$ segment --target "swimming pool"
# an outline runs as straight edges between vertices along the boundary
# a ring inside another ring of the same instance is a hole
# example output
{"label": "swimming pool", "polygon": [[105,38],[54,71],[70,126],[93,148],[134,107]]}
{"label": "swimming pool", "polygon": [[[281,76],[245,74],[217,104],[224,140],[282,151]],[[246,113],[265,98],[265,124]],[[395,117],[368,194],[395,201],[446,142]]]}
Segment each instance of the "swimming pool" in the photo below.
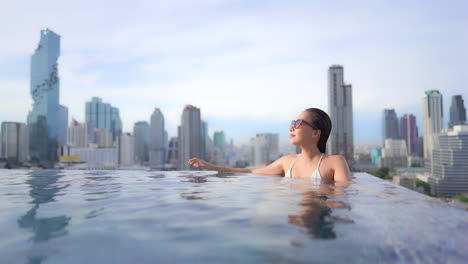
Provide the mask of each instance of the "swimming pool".
{"label": "swimming pool", "polygon": [[177,171],[171,172],[149,171],[48,171],[0,170],[0,194],[2,198],[0,205],[0,263],[229,263],[312,263],[316,262],[325,263],[462,263],[468,259],[468,212],[450,206],[443,202],[365,174],[355,174],[352,184],[345,188],[328,184],[314,185],[307,181],[249,174],[218,173],[207,171]]}

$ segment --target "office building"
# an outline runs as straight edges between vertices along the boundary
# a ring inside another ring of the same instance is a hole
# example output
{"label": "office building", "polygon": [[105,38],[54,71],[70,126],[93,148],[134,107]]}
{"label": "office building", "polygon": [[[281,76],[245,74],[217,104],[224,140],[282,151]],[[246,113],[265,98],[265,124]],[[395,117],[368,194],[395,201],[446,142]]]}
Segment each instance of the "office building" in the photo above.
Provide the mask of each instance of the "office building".
{"label": "office building", "polygon": [[137,163],[141,165],[145,164],[145,163],[149,162],[150,135],[150,127],[147,121],[139,121],[134,124],[133,134],[135,142],[135,158]]}
{"label": "office building", "polygon": [[468,193],[468,127],[467,123],[462,125],[456,125],[451,129],[445,130],[439,134],[439,144],[432,151],[432,157],[431,168],[432,173],[427,180],[431,187],[431,195],[449,195],[451,196],[463,193]]}
{"label": "office building", "polygon": [[165,126],[164,117],[162,113],[159,108],[156,108],[153,113],[151,117],[150,130],[150,149],[149,153],[150,165],[152,168],[156,168],[161,167],[165,164],[165,158],[167,149],[165,135]]}
{"label": "office building", "polygon": [[418,129],[416,123],[416,118],[414,115],[410,114],[405,114],[400,120],[400,132],[401,138],[406,141],[405,142],[407,147],[408,153],[411,156],[418,156],[419,149],[418,142]]}
{"label": "office building", "polygon": [[26,124],[22,123],[12,122],[2,122],[1,127],[1,135],[0,139],[1,143],[0,153],[0,157],[6,158],[10,164],[19,164],[23,163],[27,161],[29,157],[29,131]]}
{"label": "office building", "polygon": [[458,125],[466,123],[466,109],[464,105],[464,101],[461,95],[456,95],[452,97],[452,102],[450,108],[450,115],[449,128],[451,128],[455,125]]}
{"label": "office building", "polygon": [[442,95],[439,91],[435,90],[430,90],[425,92],[423,99],[423,112],[424,134],[424,159],[430,162],[432,153],[432,151],[437,144],[438,134],[443,128],[443,101]]}
{"label": "office building", "polygon": [[200,109],[192,105],[188,105],[184,108],[181,120],[181,125],[179,128],[178,144],[179,148],[178,155],[179,153],[179,163],[178,170],[185,170],[194,169],[187,162],[190,158],[199,157],[201,156],[201,145],[202,141],[201,138],[201,114]]}
{"label": "office building", "polygon": [[408,155],[406,146],[406,142],[402,139],[386,139],[384,148],[382,150],[382,154],[380,158],[379,167],[381,168],[385,167],[388,168],[392,168],[407,167],[408,163]]}
{"label": "office building", "polygon": [[68,146],[77,147],[83,148],[88,147],[89,142],[88,137],[88,124],[84,123],[80,123],[75,120],[72,120],[70,127],[68,129],[67,144]]}
{"label": "office building", "polygon": [[382,146],[384,146],[386,138],[394,139],[398,139],[400,138],[398,117],[394,109],[385,109],[383,110],[382,123]]}
{"label": "office building", "polygon": [[130,166],[134,165],[135,157],[135,152],[134,137],[132,136],[128,133],[123,133],[123,134],[119,136],[119,164],[122,166]]}
{"label": "office building", "polygon": [[97,97],[93,97],[90,102],[86,102],[86,110],[85,114],[86,118],[86,123],[93,123],[95,128],[106,129],[111,132],[112,136],[112,140],[116,140],[118,135],[122,134],[122,124],[121,119],[119,113],[119,109],[107,103],[104,103],[101,98]]}

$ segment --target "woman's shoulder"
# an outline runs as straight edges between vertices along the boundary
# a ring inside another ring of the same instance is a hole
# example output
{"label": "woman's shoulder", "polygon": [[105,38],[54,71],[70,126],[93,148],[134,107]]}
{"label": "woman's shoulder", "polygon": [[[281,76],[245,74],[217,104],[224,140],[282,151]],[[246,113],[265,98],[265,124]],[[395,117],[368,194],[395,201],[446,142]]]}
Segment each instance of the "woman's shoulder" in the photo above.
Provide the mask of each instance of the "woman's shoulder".
{"label": "woman's shoulder", "polygon": [[296,158],[297,160],[298,154],[288,154],[290,155],[286,155],[280,158],[281,162],[288,164],[291,162],[293,162]]}
{"label": "woman's shoulder", "polygon": [[323,160],[323,162],[329,165],[331,166],[329,167],[334,167],[334,165],[340,164],[346,161],[343,156],[339,155],[324,155]]}

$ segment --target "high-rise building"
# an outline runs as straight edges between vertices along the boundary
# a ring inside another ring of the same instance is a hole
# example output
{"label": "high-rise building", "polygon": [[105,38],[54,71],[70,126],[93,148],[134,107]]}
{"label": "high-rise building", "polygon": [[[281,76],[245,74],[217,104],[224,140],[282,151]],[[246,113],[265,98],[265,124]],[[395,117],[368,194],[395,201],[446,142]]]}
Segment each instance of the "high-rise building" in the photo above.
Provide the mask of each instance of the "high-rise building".
{"label": "high-rise building", "polygon": [[28,160],[29,152],[29,132],[27,127],[25,123],[9,122],[2,122],[1,127],[1,135],[0,142],[1,140],[0,156],[5,158],[11,163],[16,163],[16,164],[25,162]]}
{"label": "high-rise building", "polygon": [[450,115],[449,128],[451,128],[455,125],[464,124],[466,121],[466,109],[464,105],[464,101],[461,95],[456,95],[452,97],[452,102],[450,108]]}
{"label": "high-rise building", "polygon": [[191,168],[187,162],[191,158],[197,157],[201,157],[201,145],[202,141],[201,136],[201,116],[200,109],[192,105],[188,105],[184,108],[181,120],[181,125],[179,131],[179,152],[178,150],[179,157],[179,163],[178,170],[187,170]]}
{"label": "high-rise building", "polygon": [[95,128],[106,129],[111,132],[113,140],[116,140],[118,135],[122,134],[122,124],[121,119],[119,113],[119,109],[107,103],[104,103],[101,98],[97,97],[93,97],[91,101],[86,103],[86,123],[93,123]]}
{"label": "high-rise building", "polygon": [[165,130],[164,117],[162,113],[159,108],[155,108],[155,109],[151,117],[150,130],[150,150],[149,154],[150,158],[150,166],[153,168],[162,167],[165,162],[166,151],[167,147],[165,145]]}
{"label": "high-rise building", "polygon": [[71,125],[68,129],[67,144],[68,145],[72,147],[78,147],[83,148],[88,147],[89,142],[88,137],[88,130],[87,123],[82,124],[82,123],[77,122],[76,120],[72,120]]}
{"label": "high-rise building", "polygon": [[340,65],[332,65],[328,71],[328,101],[329,113],[332,123],[332,130],[328,142],[328,154],[336,155],[334,154],[342,155],[347,161],[352,168],[354,151],[353,130],[353,118],[352,95],[352,85],[345,85],[343,67]]}
{"label": "high-rise building", "polygon": [[405,140],[408,152],[409,155],[414,156],[418,156],[419,149],[418,142],[418,129],[416,123],[416,118],[414,115],[410,114],[405,114],[400,120],[400,134],[402,139]]}
{"label": "high-rise building", "polygon": [[428,179],[428,182],[431,187],[431,194],[436,195],[442,194],[445,195],[454,195],[462,193],[468,193],[468,127],[467,123],[462,125],[456,125],[451,129],[444,130],[439,135],[439,145],[432,149],[432,156],[431,169],[432,173]]}
{"label": "high-rise building", "polygon": [[432,151],[437,144],[438,134],[443,128],[443,107],[442,94],[437,90],[427,90],[423,98],[423,112],[424,134],[424,160],[430,161],[431,159]]}
{"label": "high-rise building", "polygon": [[134,149],[135,151],[134,141],[134,137],[132,136],[128,133],[123,133],[123,134],[119,136],[119,164],[122,166],[129,166],[134,165],[135,156]]}
{"label": "high-rise building", "polygon": [[67,141],[68,117],[68,109],[66,106],[60,105],[59,107],[60,111],[59,116],[59,134],[58,139],[59,145],[63,146],[66,145]]}
{"label": "high-rise building", "polygon": [[139,121],[134,124],[133,134],[135,142],[135,158],[137,163],[141,165],[149,161],[150,136],[150,127],[147,121]]}
{"label": "high-rise building", "polygon": [[253,163],[255,167],[265,166],[278,159],[279,151],[279,138],[278,134],[268,133],[260,133],[262,134],[257,134],[254,140],[254,146]]}
{"label": "high-rise building", "polygon": [[389,138],[392,139],[399,139],[400,137],[399,130],[399,124],[397,115],[394,109],[385,109],[383,110],[382,123],[382,146],[386,145],[385,144],[385,140]]}
{"label": "high-rise building", "polygon": [[55,162],[58,161],[58,142],[60,118],[59,97],[59,87],[58,66],[57,61],[60,55],[60,36],[48,29],[43,29],[40,34],[40,41],[34,53],[31,58],[31,68],[30,85],[33,102],[32,110],[28,116],[28,120],[30,151],[31,159],[35,162],[47,167],[52,167]]}

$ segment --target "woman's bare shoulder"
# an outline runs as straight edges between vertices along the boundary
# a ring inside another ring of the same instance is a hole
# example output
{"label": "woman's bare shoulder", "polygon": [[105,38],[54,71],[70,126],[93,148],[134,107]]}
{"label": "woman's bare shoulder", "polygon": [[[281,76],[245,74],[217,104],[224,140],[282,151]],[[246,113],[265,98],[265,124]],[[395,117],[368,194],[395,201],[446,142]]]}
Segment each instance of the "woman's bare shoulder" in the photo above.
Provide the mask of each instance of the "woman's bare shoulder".
{"label": "woman's bare shoulder", "polygon": [[325,155],[323,158],[323,163],[324,163],[330,167],[332,168],[336,166],[337,165],[341,165],[343,162],[346,163],[346,161],[343,156],[339,155]]}
{"label": "woman's bare shoulder", "polygon": [[290,155],[286,155],[281,158],[282,159],[285,161],[289,161],[293,160],[297,158],[299,154],[288,154]]}

